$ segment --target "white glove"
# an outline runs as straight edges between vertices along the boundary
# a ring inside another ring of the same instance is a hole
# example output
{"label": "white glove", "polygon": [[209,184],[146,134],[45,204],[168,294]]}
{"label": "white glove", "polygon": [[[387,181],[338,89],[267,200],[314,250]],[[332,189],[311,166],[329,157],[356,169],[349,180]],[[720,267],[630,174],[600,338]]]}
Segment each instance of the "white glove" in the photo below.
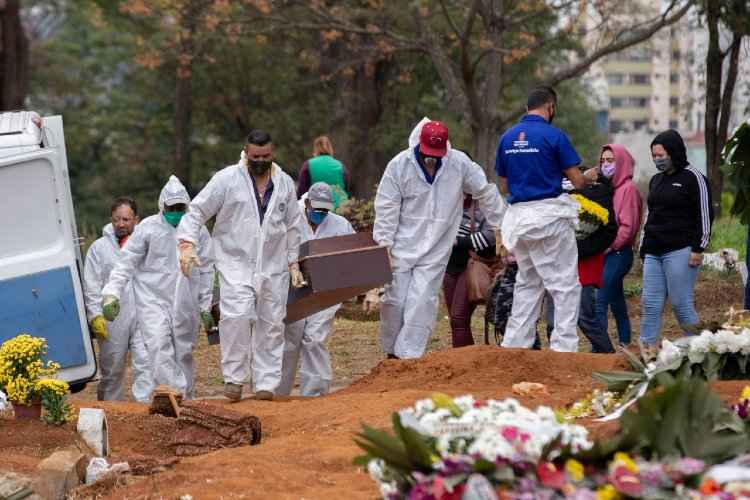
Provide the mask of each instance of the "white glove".
{"label": "white glove", "polygon": [[190,276],[193,266],[200,266],[202,265],[197,255],[194,243],[185,241],[181,241],[178,246],[180,254],[179,257],[180,267],[182,272],[186,277]]}
{"label": "white glove", "polygon": [[362,308],[364,312],[369,314],[379,311],[380,307],[380,291],[377,287],[367,292],[364,299]]}
{"label": "white glove", "polygon": [[300,270],[299,265],[296,261],[295,263],[289,265],[289,269],[291,284],[292,287],[298,289],[307,286],[307,283],[301,271]]}
{"label": "white glove", "polygon": [[562,182],[562,187],[563,191],[567,192],[572,191],[575,189],[572,183],[569,179],[565,178],[564,178]]}

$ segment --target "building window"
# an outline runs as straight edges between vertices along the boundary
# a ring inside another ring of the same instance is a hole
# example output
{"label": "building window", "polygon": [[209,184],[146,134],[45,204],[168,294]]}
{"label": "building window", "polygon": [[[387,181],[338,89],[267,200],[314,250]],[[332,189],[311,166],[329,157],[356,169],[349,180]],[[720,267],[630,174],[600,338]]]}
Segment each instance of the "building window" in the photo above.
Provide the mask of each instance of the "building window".
{"label": "building window", "polygon": [[623,98],[617,97],[611,97],[610,100],[610,106],[613,108],[619,108],[623,107],[624,102]]}
{"label": "building window", "polygon": [[615,133],[619,132],[623,130],[623,124],[621,121],[617,120],[611,120],[610,123],[610,133]]}
{"label": "building window", "polygon": [[678,73],[671,73],[670,76],[670,83],[674,84],[679,83],[680,80],[679,75]]}
{"label": "building window", "polygon": [[679,105],[679,97],[675,96],[671,97],[670,98],[670,106],[674,107],[678,107]]}
{"label": "building window", "polygon": [[677,61],[679,61],[681,57],[681,53],[680,50],[677,49],[672,51],[672,60]]}
{"label": "building window", "polygon": [[678,127],[678,122],[675,120],[670,120],[669,123],[669,128],[672,129],[677,129]]}
{"label": "building window", "polygon": [[632,74],[630,78],[632,84],[639,85],[646,85],[650,83],[650,75],[646,74]]}
{"label": "building window", "polygon": [[622,74],[617,73],[607,74],[607,80],[608,84],[613,85],[622,85],[624,82],[624,75]]}
{"label": "building window", "polygon": [[631,108],[632,107],[640,108],[644,108],[648,107],[649,103],[649,99],[645,97],[631,97],[629,100]]}
{"label": "building window", "polygon": [[633,121],[633,128],[634,130],[638,130],[645,129],[647,126],[647,121],[643,120]]}

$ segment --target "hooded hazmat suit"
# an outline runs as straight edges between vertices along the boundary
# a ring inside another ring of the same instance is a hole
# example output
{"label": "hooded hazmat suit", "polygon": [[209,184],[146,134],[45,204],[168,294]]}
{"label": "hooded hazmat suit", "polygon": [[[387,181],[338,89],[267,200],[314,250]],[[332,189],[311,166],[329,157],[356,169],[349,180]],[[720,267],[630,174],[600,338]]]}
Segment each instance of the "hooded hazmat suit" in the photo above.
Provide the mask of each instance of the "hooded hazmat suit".
{"label": "hooded hazmat suit", "polygon": [[385,287],[385,295],[381,304],[381,345],[384,352],[402,358],[414,358],[422,356],[435,324],[442,280],[462,216],[464,193],[469,194],[476,200],[492,229],[499,229],[506,206],[495,185],[488,182],[484,171],[465,154],[448,146],[447,152],[436,172],[432,183],[428,182],[418,162],[415,151],[419,144],[421,129],[429,120],[425,118],[413,130],[409,139],[409,148],[401,152],[389,162],[377,190],[375,201],[375,219],[373,237],[377,243],[390,248],[393,268],[393,281]]}
{"label": "hooded hazmat suit", "polygon": [[[332,330],[335,315],[341,304],[326,309],[286,326],[282,378],[277,393],[281,395],[290,395],[298,365],[300,363],[300,395],[305,396],[319,396],[329,393],[332,376],[331,359],[325,344]],[[314,231],[307,221],[307,217],[303,215],[300,223],[303,242],[309,240],[354,234],[355,232],[348,220],[330,211],[323,221]],[[300,202],[300,208],[304,215],[304,205]]]}
{"label": "hooded hazmat suit", "polygon": [[194,381],[192,353],[200,330],[200,312],[210,310],[213,287],[213,246],[208,230],[202,225],[197,232],[196,245],[202,266],[195,268],[188,279],[180,272],[176,234],[177,230],[166,221],[163,215],[165,206],[190,203],[189,195],[183,185],[175,176],[171,176],[161,192],[159,199],[160,213],[146,218],[136,228],[123,249],[123,257],[111,273],[110,280],[103,290],[103,295],[112,295],[122,300],[123,291],[129,281],[133,281],[138,318],[150,356],[153,381],[155,385],[165,384],[177,389],[187,398],[193,397]]}
{"label": "hooded hazmat suit", "polygon": [[[140,402],[147,402],[153,388],[152,384],[148,354],[141,331],[138,327],[133,287],[131,283],[123,290],[120,315],[108,325],[109,337],[105,340],[99,340],[99,362],[100,378],[96,396],[100,400],[123,400],[125,396],[125,382],[127,354],[130,349],[134,378],[132,388],[133,398]],[[102,314],[102,291],[117,261],[121,258],[122,252],[111,222],[103,228],[102,237],[96,240],[88,249],[84,269],[84,281],[85,303],[89,321]]]}
{"label": "hooded hazmat suit", "polygon": [[177,231],[178,240],[197,244],[204,223],[215,216],[214,237],[221,294],[220,303],[221,320],[219,324],[222,371],[225,383],[244,384],[252,371],[254,391],[275,391],[280,382],[284,347],[284,320],[290,282],[288,266],[297,261],[300,242],[300,212],[296,198],[296,189],[293,181],[275,162],[271,168],[272,192],[262,224],[254,187],[243,152],[238,163],[218,171],[192,202]]}

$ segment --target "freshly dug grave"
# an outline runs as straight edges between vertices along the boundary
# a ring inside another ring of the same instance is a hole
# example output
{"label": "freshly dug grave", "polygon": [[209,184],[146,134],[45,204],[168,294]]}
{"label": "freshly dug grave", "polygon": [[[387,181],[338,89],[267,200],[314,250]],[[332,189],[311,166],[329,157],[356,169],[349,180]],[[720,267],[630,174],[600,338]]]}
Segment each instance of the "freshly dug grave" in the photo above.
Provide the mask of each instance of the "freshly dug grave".
{"label": "freshly dug grave", "polygon": [[[81,402],[75,406],[101,408],[106,411],[109,429],[110,462],[128,461],[133,466],[145,473],[152,463],[155,468],[160,461],[169,460],[174,456],[169,446],[170,441],[177,427],[176,420],[158,415],[148,415],[147,406],[134,403],[105,403]],[[16,420],[11,419],[0,419],[0,471],[10,471],[27,474],[32,472],[40,461],[55,451],[73,445],[85,450],[86,446],[77,434],[75,421],[61,426],[50,426],[38,421]]]}
{"label": "freshly dug grave", "polygon": [[[390,427],[390,414],[437,390],[454,395],[470,393],[479,398],[515,397],[528,406],[546,405],[558,408],[581,398],[597,386],[591,377],[593,371],[626,368],[623,360],[617,355],[567,354],[478,346],[433,353],[418,361],[383,361],[370,374],[343,390],[322,398],[312,399],[287,398],[271,402],[246,399],[233,405],[221,399],[203,402],[258,417],[262,423],[263,439],[260,445],[226,449],[198,456],[180,458],[179,462],[158,469],[159,473],[124,478],[77,489],[77,498],[177,498],[188,493],[194,498],[353,498],[372,499],[378,496],[375,484],[366,473],[352,465],[352,459],[360,452],[351,439],[364,423],[379,427]],[[113,460],[144,460],[148,457],[161,464],[175,457],[170,442],[176,428],[176,420],[148,414],[146,406],[132,403],[82,404],[104,408],[108,413]],[[52,428],[39,423],[0,421],[0,468],[29,472],[38,460],[56,446],[63,446],[75,439],[72,427]],[[548,396],[524,397],[513,394],[512,385],[523,381],[547,384]],[[728,401],[734,401],[745,384],[741,381],[715,383],[714,387]],[[616,433],[616,424],[599,424],[583,421],[597,435]],[[21,431],[25,437],[19,438],[13,430]]]}

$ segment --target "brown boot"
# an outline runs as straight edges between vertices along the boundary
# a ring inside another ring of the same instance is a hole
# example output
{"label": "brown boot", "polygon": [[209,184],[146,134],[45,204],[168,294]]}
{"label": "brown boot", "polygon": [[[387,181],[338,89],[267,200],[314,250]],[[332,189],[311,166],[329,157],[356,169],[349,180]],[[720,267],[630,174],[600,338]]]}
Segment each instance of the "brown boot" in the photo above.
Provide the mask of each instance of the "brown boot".
{"label": "brown boot", "polygon": [[253,398],[253,399],[267,401],[272,401],[274,398],[274,393],[270,391],[261,390],[256,392]]}
{"label": "brown boot", "polygon": [[241,400],[242,396],[242,385],[231,383],[225,383],[224,388],[224,396],[228,399],[234,402]]}

